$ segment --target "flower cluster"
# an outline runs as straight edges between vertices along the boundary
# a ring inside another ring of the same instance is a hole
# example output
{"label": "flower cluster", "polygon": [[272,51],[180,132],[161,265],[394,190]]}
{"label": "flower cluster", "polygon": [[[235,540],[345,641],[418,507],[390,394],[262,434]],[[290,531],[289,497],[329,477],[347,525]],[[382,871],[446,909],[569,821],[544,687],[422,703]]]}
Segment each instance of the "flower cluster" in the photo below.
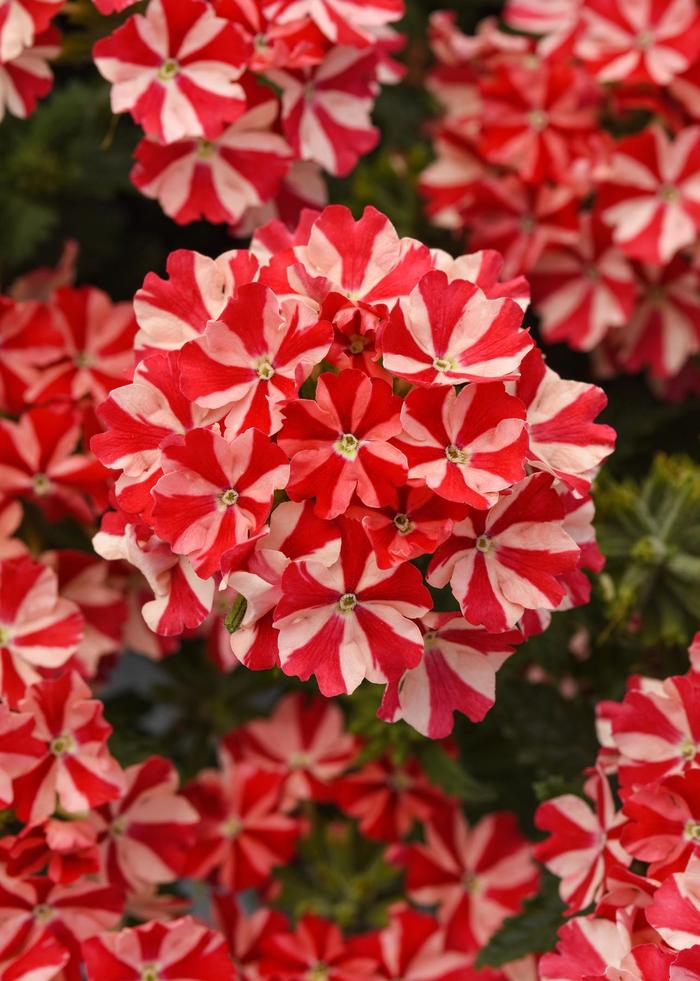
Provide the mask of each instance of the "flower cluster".
{"label": "flower cluster", "polygon": [[352,692],[364,678],[386,686],[380,717],[405,720],[430,737],[449,733],[455,708],[478,722],[493,704],[495,673],[522,637],[545,628],[550,611],[586,603],[590,586],[582,570],[602,567],[592,528],[591,478],[614,444],[614,432],[594,422],[606,399],[593,385],[563,380],[548,366],[521,325],[527,290],[524,280],[501,282],[498,254],[487,252],[455,259],[397,235],[389,220],[370,207],[357,222],[346,208],[333,205],[320,214],[305,213],[293,234],[274,222],[256,233],[250,251],[233,251],[213,260],[185,250],[170,255],[167,281],[150,273],[135,299],[137,364],[132,383],[115,389],[97,412],[105,430],[90,443],[101,464],[117,472],[115,510],[105,516],[94,547],[107,560],[128,562],[143,573],[154,595],[142,609],[148,626],[167,638],[201,626],[218,600],[228,604],[231,639],[223,667],[281,668],[286,675],[315,679],[325,696]]}
{"label": "flower cluster", "polygon": [[595,353],[600,373],[649,371],[656,380],[676,377],[700,348],[700,284],[696,252],[700,228],[700,45],[700,10],[694,0],[553,0],[508,0],[504,14],[507,34],[491,19],[483,21],[474,37],[460,33],[450,12],[435,13],[432,22],[432,45],[439,64],[428,83],[445,109],[435,137],[436,160],[421,176],[429,213],[437,224],[468,235],[472,247],[495,246],[505,254],[507,276],[528,273],[544,339]]}
{"label": "flower cluster", "polygon": [[[106,746],[111,729],[102,719],[102,709],[76,671],[33,682],[15,709],[0,705],[0,805],[13,813],[0,845],[0,973],[8,981],[60,981],[169,978],[173,981],[298,981],[324,978],[351,981],[430,977],[442,981],[466,978],[482,945],[538,886],[530,847],[508,812],[489,814],[470,828],[455,800],[430,784],[416,764],[400,764],[383,757],[361,764],[357,739],[345,730],[341,709],[325,700],[292,693],[278,702],[270,718],[257,719],[225,736],[219,747],[219,766],[203,771],[181,789],[172,763],[157,755],[122,770]],[[272,903],[276,895],[274,870],[293,861],[299,844],[312,828],[307,815],[320,806],[336,808],[335,833],[339,841],[355,821],[388,861],[405,871],[409,898],[421,904],[421,912],[405,901],[391,901],[386,927],[345,936],[334,921],[308,913],[294,925]],[[186,900],[158,888],[190,879],[207,895],[219,931],[190,916]],[[418,827],[426,834],[423,845],[405,842]],[[126,917],[142,925],[123,927]]]}
{"label": "flower cluster", "polygon": [[539,977],[561,981],[578,981],[582,978],[624,978],[630,981],[676,981],[700,977],[700,675],[697,670],[700,634],[691,649],[693,666],[687,674],[660,680],[633,676],[622,702],[601,702],[598,707],[598,734],[601,747],[596,765],[586,773],[585,798],[569,794],[546,801],[539,809],[535,822],[550,836],[536,847],[536,855],[560,880],[560,894],[573,918],[560,930],[557,950],[541,959]]}
{"label": "flower cluster", "polygon": [[[96,67],[112,85],[111,100],[114,113],[129,112],[145,133],[137,149],[132,181],[147,196],[158,200],[165,212],[180,224],[200,219],[229,225],[247,235],[264,216],[295,220],[301,208],[325,203],[323,172],[337,176],[349,174],[360,156],[372,149],[379,138],[370,116],[381,85],[399,81],[403,70],[391,57],[402,45],[402,37],[390,26],[404,14],[404,0],[150,0],[144,12],[132,15],[111,35],[94,45]],[[122,0],[95,0],[103,13],[132,5]]]}
{"label": "flower cluster", "polygon": [[51,22],[63,5],[63,0],[1,0],[0,5],[0,122],[7,112],[21,118],[26,118],[35,108],[39,99],[47,95],[53,85],[53,76],[48,62],[60,53],[60,36],[58,30]]}

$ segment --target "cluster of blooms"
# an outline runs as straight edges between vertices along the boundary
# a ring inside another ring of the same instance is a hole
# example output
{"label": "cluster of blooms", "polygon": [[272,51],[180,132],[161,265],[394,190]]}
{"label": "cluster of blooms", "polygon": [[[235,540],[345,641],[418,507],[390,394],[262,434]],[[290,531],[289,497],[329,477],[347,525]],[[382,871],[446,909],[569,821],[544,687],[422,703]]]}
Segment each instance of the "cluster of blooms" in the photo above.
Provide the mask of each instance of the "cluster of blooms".
{"label": "cluster of blooms", "polygon": [[598,733],[601,747],[596,765],[586,772],[585,799],[568,794],[545,802],[538,810],[536,823],[551,835],[536,848],[535,854],[560,880],[560,893],[573,917],[560,931],[557,951],[542,957],[538,976],[559,981],[613,978],[628,981],[693,981],[700,978],[700,670],[700,633],[691,648],[692,669],[686,674],[661,681],[644,677],[631,677],[624,700],[598,705]]}
{"label": "cluster of blooms", "polygon": [[304,681],[313,675],[325,696],[352,692],[364,678],[386,686],[380,717],[405,720],[427,736],[448,735],[455,708],[478,722],[493,704],[496,671],[523,637],[545,628],[551,611],[587,602],[590,585],[584,570],[602,567],[592,527],[591,478],[614,444],[614,431],[593,421],[606,399],[594,385],[564,380],[548,367],[521,324],[528,291],[524,280],[499,281],[501,258],[490,251],[455,259],[397,235],[389,220],[371,208],[357,222],[346,208],[333,205],[320,214],[305,212],[293,234],[275,221],[257,232],[251,247],[211,259],[185,250],[171,254],[166,281],[150,273],[135,299],[137,365],[131,383],[115,389],[97,412],[105,430],[90,443],[101,464],[118,472],[110,511],[93,543],[101,557],[139,568],[153,592],[142,613],[152,631],[169,638],[201,627],[216,604],[229,612],[230,645],[221,654],[222,667],[280,668]]}
{"label": "cluster of blooms", "polygon": [[450,12],[436,13],[432,22],[432,45],[439,64],[428,83],[445,110],[435,135],[436,160],[421,177],[430,216],[440,225],[467,234],[472,247],[495,246],[505,254],[507,276],[528,273],[544,339],[594,353],[600,373],[647,371],[664,382],[681,374],[682,385],[692,385],[693,370],[687,363],[700,349],[700,284],[697,247],[700,230],[700,11],[696,0],[508,0],[504,13],[507,34],[491,19],[483,21],[474,37],[460,33]]}
{"label": "cluster of blooms", "polygon": [[[359,157],[373,148],[379,138],[370,116],[381,85],[399,81],[403,70],[391,57],[402,45],[402,37],[390,26],[404,14],[404,0],[150,0],[144,12],[130,16],[121,27],[93,47],[97,68],[112,85],[112,108],[115,113],[129,112],[146,134],[136,150],[132,181],[145,195],[158,200],[166,213],[181,224],[201,219],[227,224],[244,235],[266,218],[296,219],[302,207],[325,204],[324,172],[338,177],[350,173]],[[134,0],[94,0],[104,13],[131,6]]]}
{"label": "cluster of blooms", "polygon": [[[180,791],[173,764],[158,756],[122,770],[106,747],[110,729],[102,717],[102,707],[75,671],[32,683],[15,709],[0,704],[0,805],[14,812],[0,844],[0,976],[5,981],[106,981],[153,981],[162,977],[177,981],[376,981],[405,978],[457,981],[468,977],[479,949],[537,887],[537,871],[529,847],[509,813],[490,814],[470,828],[457,803],[429,783],[416,764],[396,765],[384,758],[359,766],[357,740],[345,730],[341,709],[326,700],[293,694],[281,699],[270,718],[258,719],[229,734],[219,746],[219,767],[203,771]],[[404,900],[391,907],[386,928],[345,938],[335,923],[309,914],[292,926],[283,913],[268,906],[276,894],[273,869],[290,862],[310,823],[299,812],[315,803],[331,804],[358,823],[363,835],[385,844],[387,859],[405,870],[408,897],[424,907],[421,913]],[[188,879],[199,881],[209,900],[218,931],[188,915],[188,903],[176,893],[159,893],[159,887]],[[419,826],[424,831],[423,843],[404,841]],[[122,928],[125,916],[143,925]]]}
{"label": "cluster of blooms", "polygon": [[60,34],[51,21],[63,6],[64,0],[0,0],[0,121],[7,112],[24,119],[35,109],[39,99],[48,94],[54,82],[48,60],[58,56],[60,49]]}

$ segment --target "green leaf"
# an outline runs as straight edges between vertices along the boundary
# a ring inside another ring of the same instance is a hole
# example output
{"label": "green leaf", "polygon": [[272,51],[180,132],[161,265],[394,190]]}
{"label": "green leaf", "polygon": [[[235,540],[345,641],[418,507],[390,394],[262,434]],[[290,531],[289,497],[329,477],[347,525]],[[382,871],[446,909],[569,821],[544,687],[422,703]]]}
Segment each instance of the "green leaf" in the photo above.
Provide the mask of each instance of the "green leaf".
{"label": "green leaf", "polygon": [[460,761],[448,755],[439,743],[426,741],[416,746],[416,754],[430,782],[439,787],[447,794],[469,804],[483,804],[494,800],[494,794],[491,788],[479,782],[466,771]]}
{"label": "green leaf", "polygon": [[501,928],[481,951],[477,960],[477,967],[497,967],[526,956],[531,953],[542,953],[550,950],[555,946],[557,933],[564,921],[563,914],[565,906],[558,894],[558,879],[549,873],[544,872],[540,890],[535,896],[527,900],[521,913],[506,920]]}

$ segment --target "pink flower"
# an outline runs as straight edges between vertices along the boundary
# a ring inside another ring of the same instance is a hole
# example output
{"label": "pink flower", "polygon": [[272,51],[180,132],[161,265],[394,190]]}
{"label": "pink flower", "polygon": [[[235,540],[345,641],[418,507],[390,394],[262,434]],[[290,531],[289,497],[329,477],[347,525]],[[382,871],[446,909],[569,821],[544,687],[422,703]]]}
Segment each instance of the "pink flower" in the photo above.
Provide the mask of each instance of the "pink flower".
{"label": "pink flower", "polygon": [[249,94],[246,111],[214,140],[184,139],[164,145],[154,138],[142,140],[136,151],[137,163],[131,174],[133,183],[148,197],[158,199],[165,213],[181,224],[204,219],[210,222],[237,224],[249,209],[261,206],[275,196],[289,170],[291,151],[284,138],[274,131],[278,110],[278,102],[269,89],[260,88]]}
{"label": "pink flower", "polygon": [[244,909],[241,900],[234,893],[218,891],[213,893],[212,900],[216,921],[228,944],[229,950],[239,971],[237,981],[260,981],[257,968],[262,952],[262,943],[268,943],[272,934],[288,932],[288,923],[286,917],[279,910],[263,907],[252,913]]}
{"label": "pink flower", "polygon": [[466,620],[495,634],[514,626],[526,610],[556,609],[566,593],[557,578],[577,566],[579,550],[563,526],[563,507],[548,475],[536,474],[519,483],[488,512],[470,509],[469,516],[455,526],[453,537],[438,549],[429,567],[428,582],[441,589],[449,582]]}
{"label": "pink flower", "polygon": [[94,58],[99,71],[112,85],[111,102],[114,113],[129,112],[147,133],[169,143],[188,137],[216,139],[228,124],[236,120],[245,109],[244,91],[238,83],[249,54],[249,46],[244,37],[230,22],[216,16],[211,6],[201,0],[150,0],[144,15],[136,13],[110,36],[97,42],[94,48]]}
{"label": "pink flower", "polygon": [[660,687],[633,688],[627,692],[621,705],[616,705],[612,720],[611,741],[620,753],[619,772],[621,783],[626,788],[644,786],[664,777],[684,772],[700,765],[700,688],[694,676],[667,678]]}
{"label": "pink flower", "polygon": [[287,492],[294,501],[316,497],[316,514],[327,519],[334,518],[346,510],[355,492],[363,503],[373,507],[381,507],[397,501],[397,487],[405,483],[407,470],[404,454],[388,441],[401,433],[400,411],[401,400],[393,395],[389,385],[378,379],[371,379],[359,371],[347,368],[338,375],[326,373],[319,377],[315,400],[299,399],[288,403],[284,412],[285,420],[277,442],[291,460],[291,472]]}
{"label": "pink flower", "polygon": [[176,981],[236,981],[237,971],[229,956],[223,937],[187,916],[165,923],[155,921],[114,933],[102,933],[85,941],[82,946],[88,981],[104,981],[109,977],[126,981],[139,981],[150,976]]}
{"label": "pink flower", "polygon": [[48,818],[59,807],[70,813],[82,812],[116,798],[122,793],[122,771],[109,752],[106,743],[112,728],[104,721],[102,704],[90,697],[90,690],[75,672],[61,674],[56,680],[44,680],[33,684],[19,705],[20,711],[31,713],[34,719],[33,737],[42,742],[42,753],[33,768],[13,781],[14,807],[21,820],[35,822]]}
{"label": "pink flower", "polygon": [[2,843],[7,873],[16,879],[34,873],[46,874],[51,881],[60,884],[71,884],[85,875],[98,875],[100,871],[100,862],[95,830],[87,820],[51,818],[39,824],[27,825],[17,836],[4,836]]}
{"label": "pink flower", "polygon": [[196,843],[189,849],[186,874],[197,877],[215,873],[217,882],[228,890],[237,891],[266,885],[274,867],[286,864],[294,853],[297,840],[302,830],[300,821],[282,813],[283,774],[261,769],[248,763],[234,762],[224,753],[222,771],[206,770],[184,789],[184,794],[200,813]]}
{"label": "pink flower", "polygon": [[282,576],[282,597],[276,608],[274,625],[279,631],[280,662],[285,673],[307,680],[313,673],[323,694],[330,695],[352,692],[365,677],[374,682],[385,682],[399,677],[407,668],[416,666],[422,655],[420,628],[412,621],[430,611],[431,600],[417,569],[409,564],[386,570],[378,568],[369,539],[358,522],[348,521],[343,524],[343,544],[339,561],[329,568],[313,561],[293,562]]}
{"label": "pink flower", "polygon": [[406,299],[400,300],[380,338],[380,346],[384,367],[389,371],[415,384],[429,386],[447,386],[469,381],[488,381],[510,378],[516,374],[523,357],[532,346],[529,334],[521,329],[523,311],[511,298],[490,298],[475,284],[462,279],[449,281],[445,273],[437,270],[426,274]]}
{"label": "pink flower", "polygon": [[514,816],[506,812],[490,813],[470,829],[458,806],[440,808],[425,829],[425,843],[400,845],[391,850],[391,859],[406,870],[406,886],[409,897],[421,905],[438,905],[438,919],[445,926],[447,942],[452,948],[469,952],[476,951],[487,943],[505,919],[518,911],[524,899],[536,890],[538,875],[528,844],[519,831]]}
{"label": "pink flower", "polygon": [[453,388],[416,389],[409,394],[402,408],[401,417],[405,434],[398,437],[396,444],[405,454],[408,464],[408,481],[423,482],[443,499],[478,508],[487,508],[497,503],[499,494],[525,475],[524,465],[527,443],[522,402],[507,393],[503,384],[497,382],[483,385],[468,385],[457,394]]}
{"label": "pink flower", "polygon": [[300,919],[294,932],[277,932],[262,941],[262,956],[258,968],[261,978],[273,981],[297,981],[322,977],[328,981],[365,981],[372,976],[375,963],[373,958],[354,953],[352,947],[345,942],[339,928],[336,924],[311,914],[307,914]]}
{"label": "pink flower", "polygon": [[624,814],[616,811],[611,789],[607,777],[599,770],[595,770],[586,782],[584,790],[594,809],[578,796],[569,794],[554,798],[540,805],[536,812],[535,823],[540,830],[549,832],[550,838],[535,846],[534,856],[560,879],[560,895],[568,905],[568,913],[580,912],[601,896],[607,870],[616,863],[628,866],[632,860],[619,842],[620,831],[626,820]]}
{"label": "pink flower", "polygon": [[141,331],[137,337],[137,347],[177,350],[203,332],[209,320],[216,320],[239,285],[251,282],[256,278],[259,264],[256,258],[247,251],[231,251],[213,259],[185,249],[170,253],[166,266],[169,279],[165,280],[152,273],[147,274],[142,288],[134,296],[134,311]]}
{"label": "pink flower", "polygon": [[162,449],[162,465],[164,473],[154,488],[153,526],[157,534],[172,545],[175,552],[190,558],[197,573],[206,579],[220,569],[222,556],[229,549],[244,542],[259,531],[270,512],[274,491],[286,487],[289,471],[285,455],[257,430],[249,430],[229,442],[210,430],[195,429],[181,437],[172,437]]}
{"label": "pink flower", "polygon": [[[686,127],[671,141],[663,129],[657,126],[620,142],[613,157],[610,173],[600,189],[597,208],[602,220],[613,228],[613,239],[628,256],[659,265],[666,264],[681,248],[692,245],[700,230],[700,127]],[[700,40],[700,18],[698,22]]]}
{"label": "pink flower", "polygon": [[576,46],[576,53],[584,60],[600,81],[650,82],[660,86],[666,85],[689,67],[696,58],[698,42],[700,38],[700,15],[693,0],[648,0],[642,4],[634,0],[588,0],[582,5],[583,33]]}
{"label": "pink flower", "polygon": [[185,396],[205,408],[214,409],[227,407],[227,438],[253,427],[268,435],[277,431],[282,425],[281,404],[297,396],[299,389],[314,368],[327,354],[332,338],[331,326],[317,315],[311,307],[290,300],[281,305],[272,290],[258,283],[241,286],[217,320],[209,323],[203,336],[185,346],[180,359],[180,385]]}
{"label": "pink flower", "polygon": [[[55,885],[49,878],[32,877],[23,879],[10,877],[0,870],[0,926],[2,930],[2,945],[0,949],[0,963],[5,957],[18,953],[22,947],[28,957],[24,963],[19,959],[22,968],[38,968],[41,964],[39,956],[32,965],[32,954],[46,953],[46,944],[57,941],[69,951],[70,961],[65,970],[66,981],[79,981],[81,974],[80,942],[102,931],[115,927],[121,918],[124,904],[123,897],[118,889],[85,879],[69,885]],[[14,974],[8,969],[8,980],[16,978],[28,981],[31,975]],[[48,964],[61,961],[54,948],[54,956]],[[48,971],[43,977],[52,978]],[[47,962],[43,966],[47,971]]]}
{"label": "pink flower", "polygon": [[83,619],[76,604],[58,597],[56,576],[50,569],[28,557],[0,560],[0,672],[2,697],[14,708],[25,693],[27,687],[40,679],[40,669],[53,669],[62,667],[77,650],[83,633]]}
{"label": "pink flower", "polygon": [[419,665],[407,671],[399,680],[388,685],[380,709],[380,717],[392,722],[402,719],[422,734],[435,740],[449,736],[453,726],[453,711],[463,712],[472,722],[480,722],[495,703],[496,673],[523,637],[516,629],[502,634],[493,634],[474,626],[459,616],[451,613],[432,613],[422,618],[424,653]]}
{"label": "pink flower", "polygon": [[579,981],[583,978],[607,978],[607,967],[618,968],[629,953],[631,948],[629,933],[622,921],[618,923],[592,916],[573,918],[559,930],[559,941],[555,952],[545,954],[539,964],[540,978],[555,981]]}
{"label": "pink flower", "polygon": [[0,404],[2,411],[12,415],[19,415],[27,406],[26,394],[29,386],[37,380],[43,367],[60,356],[61,339],[55,328],[52,314],[49,305],[34,301],[17,302],[5,297],[0,297],[0,342],[2,346],[3,356],[0,360]]}
{"label": "pink flower", "polygon": [[161,757],[152,756],[142,763],[127,768],[124,772],[124,790],[119,800],[100,809],[90,817],[97,830],[102,854],[102,867],[110,882],[132,892],[143,892],[156,885],[173,881],[183,873],[189,847],[195,842],[195,826],[199,818],[194,808],[178,791],[178,776],[171,762]]}
{"label": "pink flower", "polygon": [[312,799],[325,800],[331,792],[335,781],[342,775],[356,754],[358,746],[354,736],[345,731],[344,718],[337,705],[322,699],[305,697],[300,693],[291,693],[279,701],[270,717],[266,719],[256,719],[231,733],[223,742],[224,747],[233,757],[285,775],[284,806],[290,807],[301,801]]}

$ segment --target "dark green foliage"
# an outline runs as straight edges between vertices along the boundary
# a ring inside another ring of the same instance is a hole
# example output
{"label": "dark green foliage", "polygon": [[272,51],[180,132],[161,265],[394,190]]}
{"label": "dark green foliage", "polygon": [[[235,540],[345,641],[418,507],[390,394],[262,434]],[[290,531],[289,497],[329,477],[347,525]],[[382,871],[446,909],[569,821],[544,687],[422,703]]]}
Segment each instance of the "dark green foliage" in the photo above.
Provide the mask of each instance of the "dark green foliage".
{"label": "dark green foliage", "polygon": [[549,951],[555,944],[557,931],[562,924],[564,905],[558,895],[558,880],[545,871],[538,894],[526,902],[523,911],[518,915],[507,920],[499,931],[480,953],[477,962],[480,967],[497,967],[523,957],[533,952],[537,953]]}

